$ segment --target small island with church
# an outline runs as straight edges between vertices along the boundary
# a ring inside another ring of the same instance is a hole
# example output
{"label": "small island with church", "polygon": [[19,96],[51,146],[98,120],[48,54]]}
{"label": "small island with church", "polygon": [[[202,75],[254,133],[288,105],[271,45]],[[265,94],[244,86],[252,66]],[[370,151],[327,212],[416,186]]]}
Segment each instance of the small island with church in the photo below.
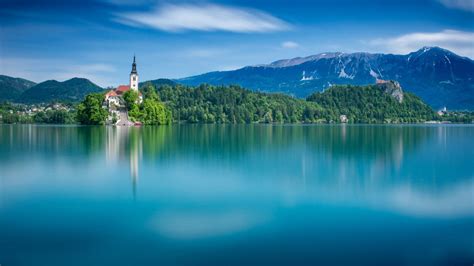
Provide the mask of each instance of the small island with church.
{"label": "small island with church", "polygon": [[139,76],[137,70],[136,59],[134,55],[130,76],[129,85],[120,85],[116,88],[103,93],[95,93],[87,95],[85,99],[77,106],[77,119],[82,124],[102,124],[122,126],[139,126],[145,124],[152,125],[171,124],[171,112],[160,100],[155,88],[151,84],[147,84],[147,88],[142,88],[144,92],[139,90]]}
{"label": "small island with church", "polygon": [[130,121],[127,107],[134,104],[139,105],[143,103],[143,97],[142,93],[138,90],[139,82],[139,76],[137,70],[136,59],[134,55],[132,66],[132,70],[130,74],[130,81],[129,85],[120,85],[116,88],[107,92],[105,95],[103,103],[103,107],[108,109],[109,115],[107,122],[111,124],[126,126],[132,126],[130,125],[140,124],[140,122],[134,121]]}

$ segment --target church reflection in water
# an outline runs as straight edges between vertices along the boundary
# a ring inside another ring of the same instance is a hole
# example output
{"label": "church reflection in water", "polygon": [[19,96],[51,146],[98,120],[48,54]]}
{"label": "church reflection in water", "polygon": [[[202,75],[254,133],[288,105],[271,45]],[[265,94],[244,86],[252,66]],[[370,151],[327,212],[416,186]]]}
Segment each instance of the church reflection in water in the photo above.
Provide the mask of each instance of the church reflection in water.
{"label": "church reflection in water", "polygon": [[134,199],[136,198],[136,193],[139,175],[139,163],[142,157],[143,149],[142,139],[140,135],[141,131],[137,128],[127,127],[106,127],[106,145],[105,154],[107,163],[109,167],[121,167],[121,164],[128,163],[130,171],[130,176],[132,187],[132,191]]}

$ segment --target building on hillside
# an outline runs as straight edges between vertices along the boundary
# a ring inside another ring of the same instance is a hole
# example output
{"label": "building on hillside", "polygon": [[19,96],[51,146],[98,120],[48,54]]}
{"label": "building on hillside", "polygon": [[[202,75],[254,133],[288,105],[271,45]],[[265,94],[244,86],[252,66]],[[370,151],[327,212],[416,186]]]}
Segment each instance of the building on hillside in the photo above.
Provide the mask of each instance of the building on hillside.
{"label": "building on hillside", "polygon": [[343,123],[348,123],[349,120],[348,120],[347,116],[343,114],[344,115],[340,115],[339,119],[340,117],[340,122]]}
{"label": "building on hillside", "polygon": [[138,92],[139,98],[139,103],[142,103],[143,97],[141,93],[138,89],[139,80],[139,76],[137,72],[136,61],[135,56],[134,56],[132,65],[132,69],[130,75],[130,81],[129,85],[121,85],[105,94],[104,105],[111,111],[113,111],[120,107],[124,107],[125,103],[122,97],[125,92],[132,90]]}
{"label": "building on hillside", "polygon": [[443,108],[436,113],[440,116],[446,115],[448,112],[446,107]]}

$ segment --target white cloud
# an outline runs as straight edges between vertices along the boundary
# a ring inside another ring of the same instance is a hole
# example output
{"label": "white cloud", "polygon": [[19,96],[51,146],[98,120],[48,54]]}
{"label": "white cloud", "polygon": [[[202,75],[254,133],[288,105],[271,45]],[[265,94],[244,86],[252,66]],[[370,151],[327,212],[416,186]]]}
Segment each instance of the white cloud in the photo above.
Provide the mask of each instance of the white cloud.
{"label": "white cloud", "polygon": [[241,8],[212,4],[165,4],[150,11],[142,12],[123,13],[118,15],[118,22],[137,27],[143,26],[171,32],[177,32],[189,30],[204,31],[225,31],[246,33],[249,32],[268,32],[285,30],[290,26],[285,22],[264,12],[252,9]]}
{"label": "white cloud", "polygon": [[452,51],[460,55],[474,58],[474,32],[469,32],[453,30],[445,30],[440,32],[424,33],[422,32],[403,35],[393,38],[383,38],[372,40],[368,44],[384,52],[389,52],[399,54],[406,54],[419,49],[425,46],[438,46]]}
{"label": "white cloud", "polygon": [[472,0],[438,0],[440,3],[449,8],[459,9],[467,11],[474,12],[474,1]]}
{"label": "white cloud", "polygon": [[299,46],[299,44],[295,42],[291,41],[286,41],[282,43],[281,42],[281,46],[284,48],[298,48]]}

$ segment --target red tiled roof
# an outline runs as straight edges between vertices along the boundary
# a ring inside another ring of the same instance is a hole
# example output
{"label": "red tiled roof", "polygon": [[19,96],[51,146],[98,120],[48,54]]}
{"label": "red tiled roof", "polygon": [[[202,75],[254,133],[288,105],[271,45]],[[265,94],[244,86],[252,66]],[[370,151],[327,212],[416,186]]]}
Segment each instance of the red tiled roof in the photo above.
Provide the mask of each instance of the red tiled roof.
{"label": "red tiled roof", "polygon": [[116,90],[115,90],[118,95],[122,94],[127,91],[130,90],[130,86],[126,85],[122,85],[118,86]]}
{"label": "red tiled roof", "polygon": [[106,98],[110,97],[117,96],[117,93],[113,90],[112,90],[108,92],[107,91]]}

